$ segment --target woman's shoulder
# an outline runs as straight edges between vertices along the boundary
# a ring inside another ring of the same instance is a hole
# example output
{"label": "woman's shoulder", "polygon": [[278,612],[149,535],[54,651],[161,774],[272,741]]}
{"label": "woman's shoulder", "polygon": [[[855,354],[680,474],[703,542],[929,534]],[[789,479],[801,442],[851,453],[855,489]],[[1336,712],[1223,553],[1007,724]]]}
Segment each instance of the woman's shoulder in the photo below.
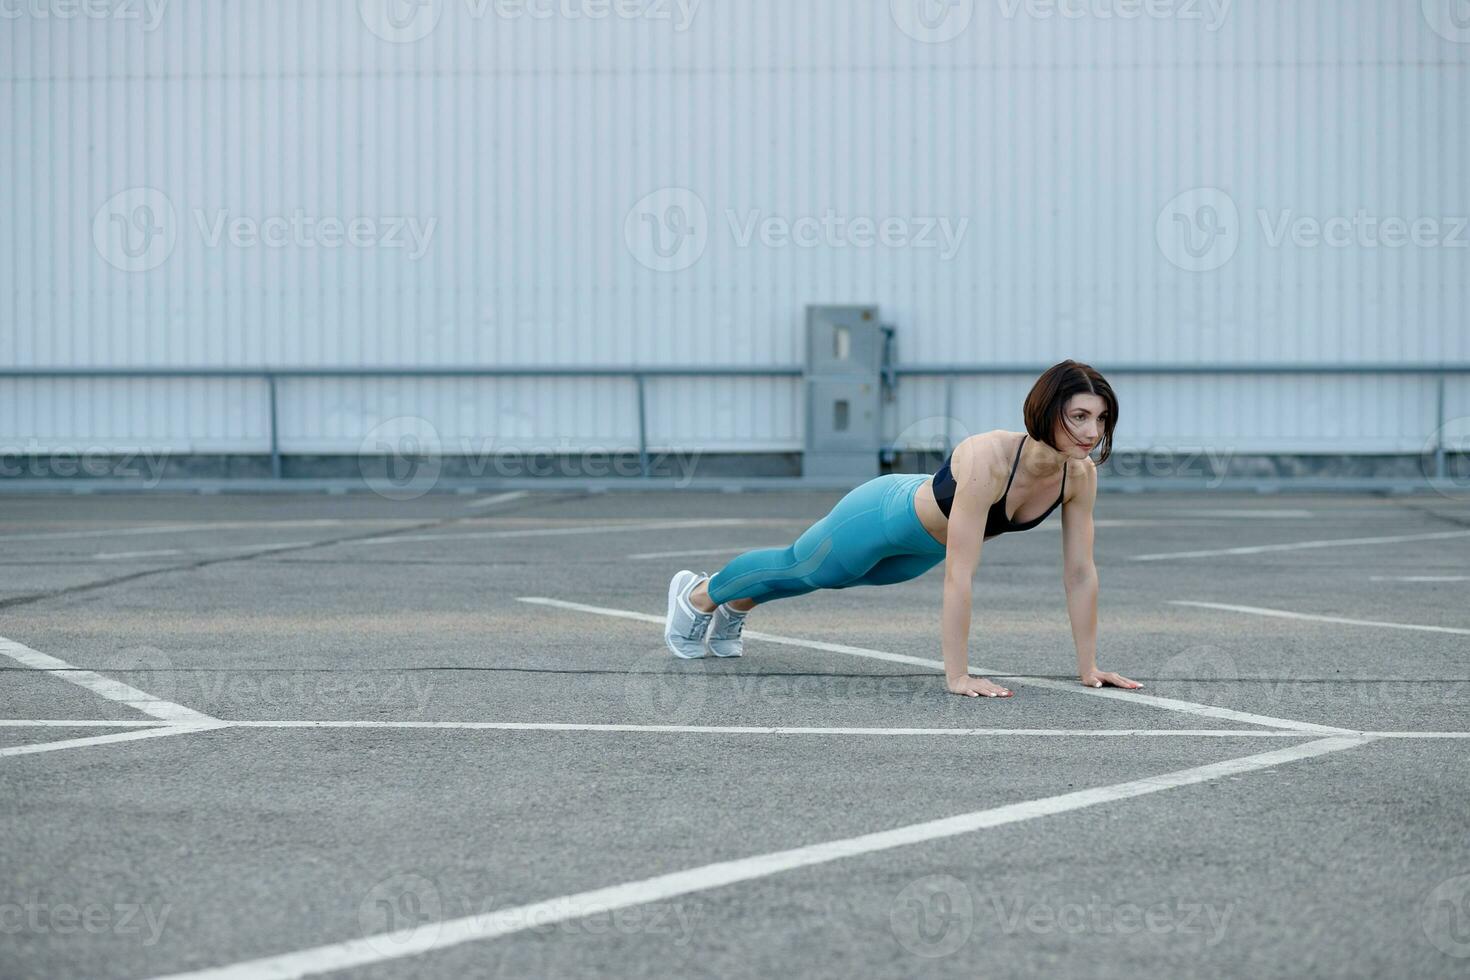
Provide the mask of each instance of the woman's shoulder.
{"label": "woman's shoulder", "polygon": [[988,474],[993,477],[997,469],[1009,469],[1009,452],[1021,433],[1014,433],[1001,429],[994,429],[986,432],[977,433],[967,437],[956,444],[950,454],[951,470],[957,481],[960,473]]}
{"label": "woman's shoulder", "polygon": [[1096,462],[1090,456],[1079,460],[1069,460],[1066,464],[1064,492],[1064,502],[1085,493],[1090,494],[1095,493],[1097,475]]}

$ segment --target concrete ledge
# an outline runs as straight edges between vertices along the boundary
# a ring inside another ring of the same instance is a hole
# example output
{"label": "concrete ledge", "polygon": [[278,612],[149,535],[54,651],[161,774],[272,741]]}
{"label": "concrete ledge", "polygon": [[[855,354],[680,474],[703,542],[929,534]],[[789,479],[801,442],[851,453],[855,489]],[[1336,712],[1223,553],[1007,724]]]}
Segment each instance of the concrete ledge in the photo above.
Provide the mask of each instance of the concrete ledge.
{"label": "concrete ledge", "polygon": [[[395,500],[431,493],[469,493],[521,490],[576,492],[847,490],[864,481],[838,475],[802,476],[800,452],[746,453],[657,452],[650,455],[650,476],[640,476],[637,454],[548,454],[478,459],[451,456],[432,460],[348,455],[294,455],[283,457],[282,479],[271,478],[269,456],[254,454],[212,455],[149,454],[77,456],[9,456],[0,461],[0,494],[183,492],[187,493],[375,493]],[[1232,454],[1212,451],[1193,453],[1115,453],[1100,470],[1102,492],[1188,491],[1436,493],[1449,496],[1470,493],[1470,453],[1447,453],[1444,479],[1433,477],[1434,458],[1415,454],[1381,455]],[[936,452],[895,452],[881,472],[933,473],[944,458]]]}
{"label": "concrete ledge", "polygon": [[[421,492],[385,494],[361,480],[293,479],[163,480],[151,483],[134,480],[87,479],[53,480],[36,479],[0,481],[0,495],[146,494],[151,493],[221,494],[303,493],[374,494],[400,500],[429,493],[466,495],[521,490],[553,493],[740,492],[845,491],[856,485],[850,480],[779,478],[677,480],[668,478],[593,480],[538,478],[514,480],[441,480]],[[1196,492],[1251,492],[1264,494],[1327,493],[1429,494],[1470,501],[1470,486],[1466,482],[1347,477],[1343,478],[1250,479],[1205,480],[1160,478],[1103,480],[1099,493]]]}

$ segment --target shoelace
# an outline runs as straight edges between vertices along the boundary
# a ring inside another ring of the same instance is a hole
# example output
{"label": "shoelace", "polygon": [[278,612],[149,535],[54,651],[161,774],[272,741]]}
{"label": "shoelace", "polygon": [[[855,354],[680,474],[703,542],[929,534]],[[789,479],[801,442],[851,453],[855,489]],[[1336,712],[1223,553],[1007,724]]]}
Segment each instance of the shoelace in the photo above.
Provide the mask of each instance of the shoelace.
{"label": "shoelace", "polygon": [[713,613],[701,613],[696,610],[691,625],[689,632],[685,638],[690,640],[694,640],[699,638],[713,617]]}
{"label": "shoelace", "polygon": [[[743,625],[745,618],[745,614],[727,611],[725,622],[727,625],[726,637],[731,638],[740,636],[743,629]],[[728,631],[728,626],[733,626],[733,633]]]}

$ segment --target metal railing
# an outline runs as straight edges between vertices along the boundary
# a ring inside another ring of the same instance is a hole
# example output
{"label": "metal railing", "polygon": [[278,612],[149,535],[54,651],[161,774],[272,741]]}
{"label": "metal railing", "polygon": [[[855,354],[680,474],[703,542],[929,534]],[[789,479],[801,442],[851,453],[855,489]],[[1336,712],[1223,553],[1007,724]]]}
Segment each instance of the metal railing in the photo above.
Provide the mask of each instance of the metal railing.
{"label": "metal railing", "polygon": [[[640,471],[645,478],[649,473],[647,430],[646,378],[655,377],[804,377],[802,366],[544,366],[462,367],[73,367],[0,367],[0,378],[38,379],[43,378],[252,378],[264,381],[268,392],[271,472],[274,479],[282,478],[278,417],[278,380],[305,378],[372,378],[613,377],[631,378],[636,383]],[[1197,365],[1177,364],[1128,364],[1097,366],[1106,375],[1391,375],[1433,376],[1437,379],[1435,477],[1445,476],[1445,450],[1442,431],[1445,423],[1445,381],[1451,375],[1470,375],[1470,364],[1421,363],[1415,364],[1371,363],[1310,364],[1306,363]],[[896,387],[900,377],[941,377],[945,379],[945,443],[952,446],[950,422],[954,418],[954,384],[961,377],[1010,375],[1037,376],[1050,365],[1022,364],[918,364],[884,366],[885,383]],[[885,453],[904,447],[882,446]]]}
{"label": "metal railing", "polygon": [[[1419,364],[1366,363],[1316,364],[1299,363],[1198,365],[1186,364],[1130,364],[1095,366],[1106,376],[1137,375],[1277,375],[1289,374],[1310,375],[1420,375],[1436,377],[1436,421],[1435,478],[1442,479],[1445,475],[1445,448],[1443,442],[1443,429],[1445,422],[1445,381],[1451,374],[1470,375],[1470,364],[1423,363]],[[954,385],[957,378],[988,375],[1038,375],[1048,367],[1025,364],[965,365],[916,364],[896,366],[893,371],[897,376],[945,377],[945,444],[953,445],[949,424],[953,418]]]}
{"label": "metal railing", "polygon": [[279,439],[277,381],[284,378],[413,378],[568,377],[631,377],[636,385],[639,437],[640,473],[646,477],[649,473],[647,434],[646,377],[800,377],[805,373],[801,367],[727,366],[648,366],[608,367],[543,365],[539,366],[471,367],[262,367],[58,368],[0,368],[0,378],[203,378],[260,379],[266,383],[268,396],[271,473],[274,479],[282,479],[282,462]]}

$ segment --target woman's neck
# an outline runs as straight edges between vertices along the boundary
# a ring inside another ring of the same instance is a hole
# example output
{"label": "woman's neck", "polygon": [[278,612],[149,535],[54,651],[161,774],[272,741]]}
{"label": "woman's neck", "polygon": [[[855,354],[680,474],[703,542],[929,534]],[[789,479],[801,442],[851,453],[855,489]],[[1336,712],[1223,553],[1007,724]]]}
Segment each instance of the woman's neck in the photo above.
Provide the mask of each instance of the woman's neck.
{"label": "woman's neck", "polygon": [[1019,465],[1030,478],[1037,481],[1043,481],[1056,476],[1061,472],[1066,461],[1065,455],[1027,435],[1021,453]]}

